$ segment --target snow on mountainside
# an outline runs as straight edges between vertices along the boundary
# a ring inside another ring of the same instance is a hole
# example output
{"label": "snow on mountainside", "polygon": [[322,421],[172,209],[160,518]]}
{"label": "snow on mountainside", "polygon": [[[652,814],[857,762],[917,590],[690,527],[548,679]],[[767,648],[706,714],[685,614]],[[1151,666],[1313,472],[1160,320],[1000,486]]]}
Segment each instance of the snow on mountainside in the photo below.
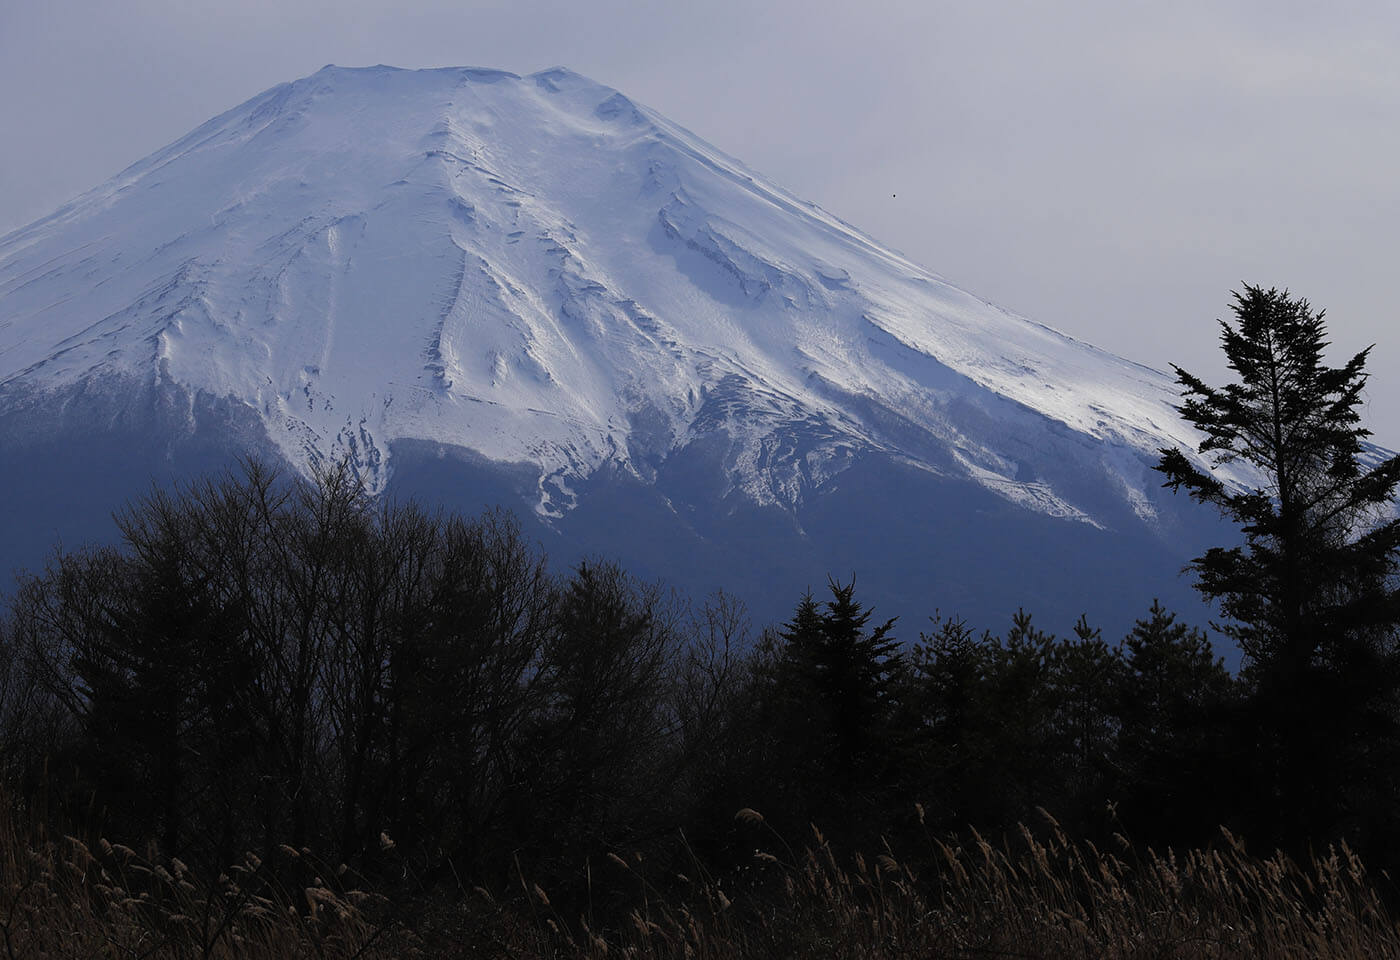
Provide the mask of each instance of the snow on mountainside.
{"label": "snow on mountainside", "polygon": [[299,469],[348,454],[378,490],[392,474],[391,442],[415,438],[473,450],[493,462],[538,464],[537,513],[557,518],[574,506],[576,485],[609,462],[646,480],[667,457],[702,438],[718,439],[730,488],[758,504],[794,505],[865,453],[882,453],[936,475],[966,478],[1039,513],[1103,525],[1102,491],[1150,525],[1161,496],[1150,465],[1162,445],[1195,446],[1173,409],[1178,393],[1169,378],[982,302],[767,181],[662,116],[563,68],[523,77],[487,69],[330,68],[270,90],[209,122],[44,219],[0,239],[0,391],[56,392],[104,377],[165,385],[251,407],[282,454]]}

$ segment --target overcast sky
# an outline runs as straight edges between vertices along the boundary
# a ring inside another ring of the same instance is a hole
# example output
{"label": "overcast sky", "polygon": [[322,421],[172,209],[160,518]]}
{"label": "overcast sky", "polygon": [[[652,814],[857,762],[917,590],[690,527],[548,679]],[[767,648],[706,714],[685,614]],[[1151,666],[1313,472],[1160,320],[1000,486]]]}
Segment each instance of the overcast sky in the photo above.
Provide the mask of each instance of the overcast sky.
{"label": "overcast sky", "polygon": [[1394,288],[1400,241],[1400,7],[1390,3],[1212,2],[1085,2],[737,0],[396,0],[0,0],[0,235],[27,223],[229,107],[279,82],[307,75],[324,65],[489,66],[525,73],[560,64],[616,87],[984,299],[1160,369],[1174,362],[1217,382],[1224,376],[1214,322],[1241,281],[1286,287],[1328,310],[1335,360],[1373,342],[1369,421],[1381,442],[1400,448],[1400,325]]}

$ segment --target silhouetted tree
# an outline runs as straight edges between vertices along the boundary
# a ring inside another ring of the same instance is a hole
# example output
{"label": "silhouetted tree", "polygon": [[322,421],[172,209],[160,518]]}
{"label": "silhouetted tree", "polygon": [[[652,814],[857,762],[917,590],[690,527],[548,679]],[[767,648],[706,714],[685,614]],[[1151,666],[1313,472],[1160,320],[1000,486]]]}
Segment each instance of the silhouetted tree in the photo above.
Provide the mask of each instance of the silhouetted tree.
{"label": "silhouetted tree", "polygon": [[1119,653],[1104,641],[1100,629],[1091,627],[1082,616],[1074,627],[1074,637],[1050,647],[1049,679],[1056,752],[1061,758],[1061,802],[1054,805],[1064,815],[1079,814],[1100,803],[1107,787],[1112,782],[1111,765],[1119,725],[1115,709],[1115,694],[1122,684],[1123,663]]}
{"label": "silhouetted tree", "polygon": [[1374,742],[1379,730],[1391,728],[1397,687],[1395,635],[1400,609],[1395,580],[1400,552],[1400,521],[1394,517],[1394,494],[1400,479],[1400,457],[1375,463],[1359,413],[1369,347],[1337,369],[1324,364],[1324,315],[1286,293],[1247,285],[1234,299],[1235,324],[1221,321],[1221,345],[1238,380],[1218,389],[1175,367],[1183,392],[1182,415],[1205,435],[1198,452],[1217,465],[1242,464],[1244,485],[1229,482],[1197,466],[1181,450],[1164,448],[1159,466],[1172,490],[1186,489],[1195,500],[1215,507],[1242,528],[1243,545],[1214,547],[1193,562],[1202,594],[1217,601],[1228,620],[1221,629],[1240,644],[1258,710],[1257,739],[1270,768],[1260,772],[1274,790],[1266,805],[1285,814],[1277,829],[1285,833],[1324,829],[1345,815],[1347,783],[1356,786],[1359,758],[1350,746]]}
{"label": "silhouetted tree", "polygon": [[1240,719],[1235,709],[1234,683],[1203,632],[1182,623],[1155,600],[1147,616],[1137,622],[1122,643],[1124,670],[1116,707],[1120,720],[1117,750],[1120,775],[1118,787],[1130,813],[1130,826],[1141,839],[1170,843],[1203,842],[1222,820],[1239,810],[1240,757],[1237,733]]}
{"label": "silhouetted tree", "polygon": [[994,779],[992,733],[987,713],[994,639],[987,633],[975,634],[963,620],[932,618],[932,631],[921,634],[910,655],[911,681],[908,700],[916,719],[910,724],[916,761],[912,787],[934,822],[957,829],[980,817],[984,801],[991,791],[990,781]]}
{"label": "silhouetted tree", "polygon": [[1056,637],[1035,627],[1029,612],[1017,611],[1009,631],[989,650],[988,681],[983,709],[989,726],[986,743],[994,769],[982,801],[992,822],[1005,824],[1022,818],[1037,805],[1048,808],[1056,806],[1064,759],[1057,754],[1052,661]]}
{"label": "silhouetted tree", "polygon": [[544,688],[545,705],[525,735],[523,747],[531,761],[519,784],[534,809],[523,840],[553,860],[566,863],[586,853],[633,845],[667,830],[672,781],[662,773],[671,767],[675,716],[671,706],[678,649],[677,612],[664,600],[659,587],[638,584],[613,562],[582,562],[561,589],[550,635],[542,651],[539,679]]}
{"label": "silhouetted tree", "polygon": [[810,593],[803,597],[782,632],[770,638],[763,685],[758,694],[765,699],[772,765],[769,809],[778,814],[782,810],[799,828],[814,820],[832,830],[847,833],[901,772],[895,768],[906,737],[895,721],[907,663],[891,633],[894,619],[869,629],[872,613],[854,598],[854,583],[829,582],[832,599],[819,606]]}

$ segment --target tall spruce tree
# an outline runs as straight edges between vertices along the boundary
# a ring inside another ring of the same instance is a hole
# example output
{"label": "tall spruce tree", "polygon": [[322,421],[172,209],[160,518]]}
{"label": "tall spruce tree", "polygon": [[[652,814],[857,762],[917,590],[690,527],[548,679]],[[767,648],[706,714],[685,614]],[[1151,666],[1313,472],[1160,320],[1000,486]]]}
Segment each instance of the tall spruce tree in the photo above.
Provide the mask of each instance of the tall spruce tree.
{"label": "tall spruce tree", "polygon": [[874,613],[854,598],[854,583],[829,582],[832,599],[820,604],[809,593],[803,596],[790,620],[771,641],[761,694],[771,723],[773,768],[763,776],[782,788],[766,800],[771,820],[775,810],[798,828],[815,821],[841,839],[851,839],[855,826],[896,778],[897,759],[902,741],[895,718],[906,662],[892,635],[893,618],[871,629],[868,625]]}
{"label": "tall spruce tree", "polygon": [[1281,812],[1274,826],[1282,833],[1321,832],[1347,819],[1349,785],[1357,783],[1362,760],[1351,752],[1373,742],[1395,715],[1395,641],[1400,605],[1395,582],[1400,558],[1400,521],[1395,518],[1394,497],[1400,478],[1400,457],[1376,462],[1359,415],[1369,347],[1338,368],[1326,366],[1323,313],[1285,292],[1248,285],[1234,296],[1235,325],[1221,320],[1221,345],[1239,381],[1217,388],[1174,366],[1184,394],[1179,412],[1205,435],[1198,452],[1218,466],[1238,461],[1251,469],[1255,485],[1240,489],[1199,468],[1179,449],[1164,449],[1158,466],[1171,490],[1185,489],[1196,501],[1214,506],[1241,528],[1242,544],[1212,548],[1192,562],[1201,594],[1217,602],[1228,621],[1221,629],[1239,643],[1256,704],[1258,752],[1266,766],[1261,780],[1271,791],[1260,799],[1261,808]]}
{"label": "tall spruce tree", "polygon": [[1238,806],[1227,777],[1233,744],[1228,734],[1236,725],[1233,711],[1235,684],[1204,633],[1181,622],[1155,600],[1147,616],[1137,621],[1120,646],[1123,666],[1116,708],[1119,719],[1117,759],[1127,819],[1138,839],[1173,844],[1194,844],[1208,840],[1224,817]]}

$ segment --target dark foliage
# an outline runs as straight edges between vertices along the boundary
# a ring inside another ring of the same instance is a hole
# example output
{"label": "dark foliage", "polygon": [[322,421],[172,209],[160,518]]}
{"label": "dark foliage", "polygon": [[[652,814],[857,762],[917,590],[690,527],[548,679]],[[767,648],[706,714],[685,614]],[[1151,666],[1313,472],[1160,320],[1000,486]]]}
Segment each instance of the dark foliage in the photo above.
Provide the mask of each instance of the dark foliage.
{"label": "dark foliage", "polygon": [[674,825],[685,777],[720,694],[707,688],[702,669],[721,669],[719,651],[685,661],[680,631],[702,628],[703,616],[686,618],[613,565],[589,564],[557,580],[504,513],[469,521],[430,515],[413,506],[374,506],[346,473],[332,472],[313,484],[284,478],[252,463],[243,473],[137,503],[122,519],[126,549],[59,554],[45,574],[24,581],[1,633],[0,718],[8,789],[32,803],[45,796],[87,827],[151,843],[192,863],[225,864],[246,851],[310,845],[344,862],[373,869],[385,833],[414,855],[425,876],[464,865],[470,874],[503,876],[518,858],[559,859],[583,850],[633,844]]}
{"label": "dark foliage", "polygon": [[1115,777],[1125,810],[1152,812],[1153,833],[1159,841],[1185,845],[1209,834],[1218,822],[1236,816],[1241,806],[1237,797],[1240,769],[1232,769],[1237,741],[1231,736],[1239,727],[1235,685],[1203,633],[1184,624],[1154,601],[1147,617],[1137,623],[1121,645],[1122,671],[1114,705],[1119,723]]}
{"label": "dark foliage", "polygon": [[888,792],[901,778],[906,738],[900,706],[906,663],[892,632],[893,620],[868,629],[872,613],[854,598],[854,584],[842,584],[830,582],[831,599],[820,605],[809,593],[801,599],[790,621],[779,632],[766,635],[749,695],[753,698],[759,726],[747,732],[763,762],[753,770],[745,805],[763,807],[773,821],[800,830],[815,819],[843,838],[853,837],[872,811],[888,804]]}
{"label": "dark foliage", "polygon": [[869,846],[912,827],[915,801],[938,828],[1010,825],[1040,804],[1093,828],[1117,799],[1147,837],[1209,830],[1217,815],[1204,779],[1220,771],[1212,728],[1234,690],[1204,638],[1156,607],[1124,645],[1111,645],[1086,623],[1061,642],[1019,613],[1001,639],[946,621],[907,649],[857,598],[854,584],[829,583],[829,600],[803,597],[784,627],[754,644],[741,608],[722,595],[695,607],[604,562],[588,562],[557,578],[504,513],[469,520],[368,501],[348,474],[333,471],[308,484],[251,463],[240,473],[140,501],[123,515],[124,549],[58,554],[46,572],[24,581],[0,630],[0,761],[9,793],[31,807],[46,804],[85,828],[139,840],[211,870],[252,850],[310,846],[372,875],[388,834],[420,878],[505,882],[524,866],[539,880],[573,876],[575,865],[608,852],[645,850],[684,869],[687,847],[741,863],[753,846],[732,811],[749,805],[796,838],[818,821],[836,844]]}
{"label": "dark foliage", "polygon": [[1337,369],[1324,364],[1324,316],[1288,293],[1246,286],[1233,305],[1236,323],[1221,322],[1221,346],[1238,380],[1216,389],[1176,367],[1183,392],[1182,415],[1206,436],[1198,451],[1217,464],[1241,463],[1258,483],[1238,488],[1196,466],[1180,449],[1163,450],[1160,466],[1169,486],[1218,509],[1241,528],[1243,544],[1212,548],[1192,563],[1202,594],[1218,602],[1227,622],[1222,629],[1240,645],[1252,697],[1247,742],[1258,792],[1255,820],[1276,839],[1355,833],[1363,809],[1374,809],[1395,785],[1377,772],[1395,769],[1387,754],[1394,743],[1400,672],[1395,628],[1400,622],[1400,522],[1394,511],[1400,456],[1374,463],[1359,422],[1368,348]]}

